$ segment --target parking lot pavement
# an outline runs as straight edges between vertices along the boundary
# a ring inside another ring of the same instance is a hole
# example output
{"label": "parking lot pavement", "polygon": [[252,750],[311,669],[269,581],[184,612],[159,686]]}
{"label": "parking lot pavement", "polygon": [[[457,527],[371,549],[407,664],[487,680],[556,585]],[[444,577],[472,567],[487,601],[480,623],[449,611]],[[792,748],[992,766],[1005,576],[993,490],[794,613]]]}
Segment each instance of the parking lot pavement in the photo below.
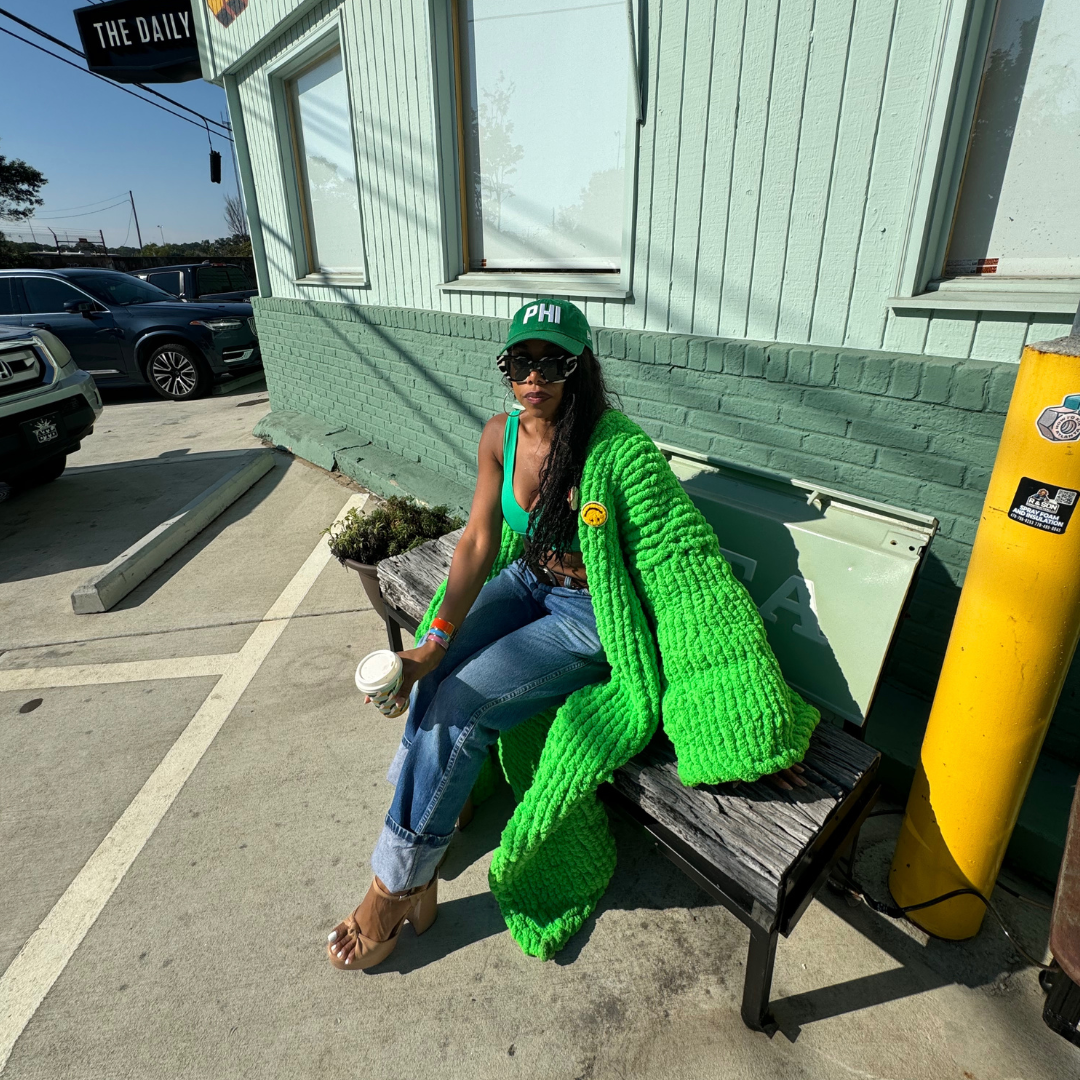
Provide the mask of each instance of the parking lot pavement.
{"label": "parking lot pavement", "polygon": [[208,453],[262,445],[251,433],[256,421],[270,408],[264,383],[256,383],[229,394],[182,402],[165,402],[148,388],[119,389],[103,392],[106,407],[92,434],[78,453],[70,459],[70,464],[81,467],[163,456],[176,457],[195,452]]}
{"label": "parking lot pavement", "polygon": [[[326,932],[359,901],[370,877],[368,857],[390,797],[384,776],[402,727],[361,703],[351,677],[357,658],[386,640],[356,578],[329,558],[321,530],[362,492],[288,456],[176,557],[107,614],[76,617],[65,603],[72,582],[117,552],[108,550],[230,461],[197,454],[248,449],[249,436],[223,437],[232,416],[205,424],[197,407],[219,408],[214,399],[186,406],[185,464],[153,438],[178,406],[155,402],[106,417],[117,461],[159,461],[66,476],[0,508],[0,613],[14,636],[0,660],[0,1060],[5,1080],[374,1076],[404,1080],[434,1072],[449,1078],[761,1077],[1052,1078],[1073,1074],[1077,1052],[1041,1025],[1038,981],[991,929],[973,943],[940,944],[834,896],[814,905],[778,952],[774,992],[781,1033],[771,1040],[744,1028],[738,1014],[746,939],[744,928],[662,860],[635,827],[615,822],[620,863],[596,916],[551,964],[525,957],[510,938],[487,887],[487,864],[511,805],[503,788],[449,849],[435,927],[419,939],[409,929],[390,961],[371,973],[337,973],[325,961]],[[881,896],[897,820],[873,819],[864,832],[861,873]],[[1045,941],[1045,914],[1006,899],[1001,907],[1026,940]],[[89,482],[105,474],[126,479],[114,490]]]}

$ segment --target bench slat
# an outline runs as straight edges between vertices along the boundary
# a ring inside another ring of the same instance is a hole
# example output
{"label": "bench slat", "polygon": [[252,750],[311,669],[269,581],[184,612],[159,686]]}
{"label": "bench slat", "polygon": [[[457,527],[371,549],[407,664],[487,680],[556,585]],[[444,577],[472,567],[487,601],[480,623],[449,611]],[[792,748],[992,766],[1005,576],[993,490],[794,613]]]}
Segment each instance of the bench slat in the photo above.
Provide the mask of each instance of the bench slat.
{"label": "bench slat", "polygon": [[404,612],[418,623],[425,615],[432,596],[447,577],[454,550],[464,529],[459,529],[436,540],[428,542],[406,553],[383,560],[378,564],[377,571],[384,600],[387,604]]}
{"label": "bench slat", "polygon": [[803,765],[807,787],[782,792],[764,780],[688,788],[679,782],[671,745],[654,745],[616,772],[612,781],[617,791],[636,804],[703,858],[745,889],[766,910],[777,911],[782,902],[787,876],[815,841],[833,813],[867,771],[875,766],[878,753],[824,721],[815,731]]}
{"label": "bench slat", "polygon": [[[751,821],[728,813],[709,799],[689,800],[683,798],[674,769],[658,766],[636,769],[632,764],[619,771],[613,781],[617,790],[626,795],[713,865],[743,885],[756,899],[764,901],[769,909],[774,911],[784,869],[791,862],[792,853],[784,850],[783,840],[754,833]],[[625,782],[627,775],[634,775],[634,789],[629,788]]]}
{"label": "bench slat", "polygon": [[815,731],[812,762],[818,771],[848,792],[854,789],[867,770],[871,768],[880,756],[877,750],[863,742],[852,737],[839,727],[822,722]]}

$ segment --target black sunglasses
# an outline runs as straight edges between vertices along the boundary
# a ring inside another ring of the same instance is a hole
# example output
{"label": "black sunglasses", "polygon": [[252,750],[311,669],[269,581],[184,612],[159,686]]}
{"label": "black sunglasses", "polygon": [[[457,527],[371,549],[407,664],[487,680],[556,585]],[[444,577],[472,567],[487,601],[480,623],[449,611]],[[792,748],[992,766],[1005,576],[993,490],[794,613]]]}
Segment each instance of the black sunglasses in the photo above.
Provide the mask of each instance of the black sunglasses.
{"label": "black sunglasses", "polygon": [[515,383],[524,383],[529,377],[532,371],[536,371],[545,383],[562,383],[577,369],[578,356],[566,355],[555,357],[545,357],[535,360],[526,355],[518,355],[508,352],[502,352],[497,359],[497,365],[500,371]]}

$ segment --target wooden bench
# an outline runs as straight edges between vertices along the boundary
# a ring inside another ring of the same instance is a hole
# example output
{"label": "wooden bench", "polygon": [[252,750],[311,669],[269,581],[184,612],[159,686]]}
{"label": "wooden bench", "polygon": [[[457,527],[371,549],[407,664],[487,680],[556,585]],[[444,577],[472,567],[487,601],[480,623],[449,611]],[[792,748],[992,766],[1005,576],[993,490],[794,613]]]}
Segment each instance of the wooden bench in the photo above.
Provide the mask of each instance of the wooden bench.
{"label": "wooden bench", "polygon": [[[687,789],[678,779],[673,748],[662,734],[599,790],[605,802],[645,827],[671,862],[749,927],[750,937],[741,1013],[748,1027],[772,1034],[777,1028],[768,1006],[778,935],[788,936],[839,860],[853,853],[860,827],[877,799],[880,754],[856,737],[882,666],[884,656],[923,551],[937,523],[805,484],[741,471],[671,455],[673,467],[707,517],[714,518],[718,507],[710,503],[709,484],[726,499],[719,536],[742,546],[725,552],[735,566],[750,567],[743,575],[769,626],[770,602],[792,617],[769,634],[787,677],[822,707],[823,720],[813,735],[804,762],[806,787],[785,792],[764,780]],[[788,632],[819,650],[828,643],[822,555],[812,540],[795,543],[795,575],[805,586],[784,592],[792,567],[784,560],[788,546],[773,535],[778,524],[789,531],[807,528],[832,544],[843,530],[829,512],[857,511],[852,549],[838,564],[840,583],[865,582],[878,609],[893,604],[888,631],[869,682],[855,671],[868,657],[863,649],[855,666],[842,647],[829,649],[831,664],[818,660],[819,686],[810,685],[814,671],[776,637]],[[378,564],[390,648],[401,649],[401,629],[414,632],[436,589],[447,575],[459,531]],[[897,546],[911,548],[901,559],[911,570],[903,584],[893,575],[891,594],[882,588],[882,561],[871,557],[856,575],[859,554],[882,552],[895,559]],[[805,566],[815,566],[816,581],[798,573]],[[773,573],[762,573],[759,566],[768,554]],[[867,516],[875,520],[877,530],[865,531]],[[808,594],[815,602],[799,606]]]}

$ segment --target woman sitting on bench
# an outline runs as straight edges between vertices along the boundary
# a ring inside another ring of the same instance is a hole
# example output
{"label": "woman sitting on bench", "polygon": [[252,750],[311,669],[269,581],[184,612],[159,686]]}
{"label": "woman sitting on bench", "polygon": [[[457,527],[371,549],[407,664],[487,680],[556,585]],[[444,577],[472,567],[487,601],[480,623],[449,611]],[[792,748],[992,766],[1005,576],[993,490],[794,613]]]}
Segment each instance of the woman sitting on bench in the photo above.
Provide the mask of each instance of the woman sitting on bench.
{"label": "woman sitting on bench", "polygon": [[374,879],[362,903],[329,936],[329,961],[345,971],[373,967],[391,954],[406,920],[421,934],[436,916],[438,870],[459,818],[495,742],[519,803],[492,861],[490,884],[513,935],[526,952],[548,959],[592,912],[614,869],[614,844],[594,790],[650,741],[661,716],[676,749],[681,780],[689,785],[778,774],[778,783],[802,783],[792,770],[804,754],[818,714],[785,686],[755,607],[721,555],[715,535],[682,490],[660,452],[641,429],[612,406],[584,314],[570,302],[548,299],[520,308],[496,363],[518,406],[487,421],[480,439],[478,477],[469,520],[454,554],[449,576],[417,633],[418,647],[403,651],[402,699],[411,698],[404,736],[388,776],[396,790],[373,856]]}

